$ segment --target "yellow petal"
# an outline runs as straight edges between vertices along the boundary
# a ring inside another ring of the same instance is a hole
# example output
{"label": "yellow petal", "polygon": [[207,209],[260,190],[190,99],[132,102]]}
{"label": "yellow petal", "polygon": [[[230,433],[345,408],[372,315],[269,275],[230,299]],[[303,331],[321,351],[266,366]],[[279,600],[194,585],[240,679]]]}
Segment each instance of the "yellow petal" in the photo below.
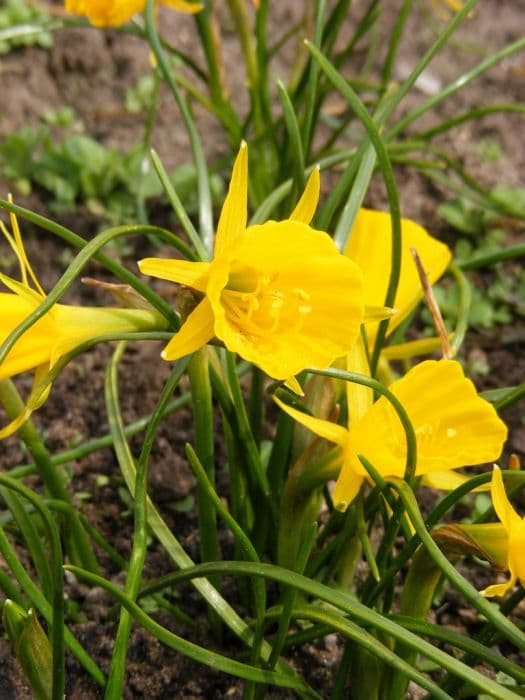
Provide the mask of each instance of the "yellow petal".
{"label": "yellow petal", "polygon": [[188,317],[179,332],[175,334],[162,353],[163,360],[176,360],[197,350],[211,340],[214,336],[214,318],[209,301],[205,298],[194,310]]}
{"label": "yellow petal", "polygon": [[306,427],[318,436],[335,443],[341,446],[345,446],[347,438],[348,432],[345,428],[332,422],[316,418],[285,404],[274,395],[274,400],[280,407],[284,411],[295,420]]}
{"label": "yellow petal", "polygon": [[21,298],[32,304],[35,308],[44,300],[44,296],[40,293],[32,289],[28,286],[9,277],[3,274],[0,274],[0,281],[14,293]]}
{"label": "yellow petal", "polygon": [[299,222],[289,220],[248,227],[231,251],[232,265],[229,273],[214,259],[207,292],[215,315],[215,332],[228,348],[262,368],[269,375],[277,379],[286,379],[307,367],[326,367],[350,350],[357,338],[363,316],[362,293],[362,276],[358,267],[339,252],[328,235]]}
{"label": "yellow petal", "polygon": [[[452,360],[422,362],[414,367],[401,379],[390,385],[390,389],[403,405],[416,433],[418,455],[416,474],[422,475],[495,460],[500,454],[507,432],[506,426],[499,418],[494,408],[479,396],[472,382],[465,378],[460,364]],[[350,443],[357,453],[362,453],[386,476],[390,475],[403,476],[406,456],[406,439],[399,418],[388,400],[382,397],[372,407],[358,424],[351,428]]]}
{"label": "yellow petal", "polygon": [[145,6],[145,0],[66,0],[65,7],[67,11],[77,15],[86,16],[93,25],[99,27],[112,27],[121,25],[128,21],[136,14],[143,11]]}
{"label": "yellow petal", "polygon": [[511,578],[508,582],[500,584],[491,585],[486,588],[479,593],[485,597],[504,596],[507,592],[513,588],[516,582],[516,578]]}
{"label": "yellow petal", "polygon": [[296,377],[292,376],[285,380],[284,385],[290,390],[299,396],[304,396],[304,392]]}
{"label": "yellow petal", "polygon": [[48,398],[51,388],[51,384],[46,382],[45,378],[49,370],[49,364],[44,364],[37,367],[35,374],[31,391],[23,411],[14,419],[0,430],[0,440],[4,439],[15,433],[30,417],[33,411],[40,407]]}
{"label": "yellow petal", "polygon": [[248,145],[243,141],[235,161],[228,192],[220,214],[216,235],[214,257],[219,258],[227,254],[236,238],[245,230],[247,221],[248,162]]}
{"label": "yellow petal", "polygon": [[[349,426],[361,419],[371,407],[373,403],[373,391],[369,387],[355,383],[349,382],[345,382]],[[346,369],[366,376],[370,376],[370,370],[367,352],[362,338],[358,338],[356,343],[350,352],[346,355]]]}
{"label": "yellow petal", "polygon": [[[453,471],[435,471],[424,475],[422,479],[423,485],[440,490],[451,491],[468,482],[472,477]],[[488,491],[491,485],[487,483],[472,489],[472,492],[479,492]]]}
{"label": "yellow petal", "polygon": [[193,14],[198,12],[202,10],[202,5],[198,3],[184,0],[161,0],[163,4],[170,7],[175,10],[187,13]]}
{"label": "yellow petal", "polygon": [[318,204],[320,189],[320,170],[319,166],[315,166],[309,177],[304,191],[300,199],[289,218],[306,224],[310,223],[315,213]]}
{"label": "yellow petal", "polygon": [[340,511],[345,511],[357,495],[360,489],[365,477],[357,471],[355,462],[358,462],[357,457],[353,456],[351,459],[346,458],[342,466],[341,471],[336,483],[333,495],[333,500],[335,508]]}
{"label": "yellow petal", "polygon": [[[389,280],[392,260],[391,218],[388,213],[360,208],[345,253],[360,266],[364,274],[365,305],[378,306],[384,304]],[[432,237],[420,226],[411,220],[403,218],[401,222],[402,249],[400,278],[394,306],[399,312],[389,323],[388,333],[392,332],[408,315],[422,296],[420,280],[410,252],[411,246],[418,251],[431,285],[443,274],[451,258],[451,253],[447,246]],[[371,331],[367,329],[372,338],[376,327]]]}
{"label": "yellow petal", "polygon": [[12,435],[28,420],[31,415],[31,410],[25,408],[23,412],[13,420],[4,427],[0,429],[0,441]]}
{"label": "yellow petal", "polygon": [[210,263],[202,262],[192,262],[183,260],[154,258],[147,258],[137,262],[141,273],[185,285],[202,292],[206,291],[209,274]]}
{"label": "yellow petal", "polygon": [[505,489],[501,471],[497,465],[494,465],[491,484],[491,497],[496,514],[509,533],[514,529],[519,527],[521,523],[521,519],[514,509],[507,496]]}
{"label": "yellow petal", "polygon": [[[437,337],[429,337],[388,346],[383,348],[381,352],[383,358],[393,360],[408,359],[440,350],[441,346],[441,340]],[[449,340],[454,336],[451,333]]]}
{"label": "yellow petal", "polygon": [[393,318],[398,313],[398,309],[382,306],[369,306],[365,306],[364,318],[364,322],[367,323],[374,321],[383,320],[389,318]]}

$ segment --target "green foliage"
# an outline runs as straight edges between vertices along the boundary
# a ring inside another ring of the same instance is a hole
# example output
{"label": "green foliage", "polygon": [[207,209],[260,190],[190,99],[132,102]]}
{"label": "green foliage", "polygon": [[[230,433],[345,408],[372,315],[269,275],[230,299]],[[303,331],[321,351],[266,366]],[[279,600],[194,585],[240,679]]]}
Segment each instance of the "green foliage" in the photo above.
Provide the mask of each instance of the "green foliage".
{"label": "green foliage", "polygon": [[[510,323],[514,317],[525,317],[525,271],[522,266],[511,263],[494,265],[481,276],[474,277],[475,284],[472,289],[472,299],[468,319],[469,326],[479,329],[489,329],[498,324]],[[499,214],[466,198],[456,198],[439,206],[438,212],[446,222],[462,235],[457,241],[454,248],[454,259],[460,264],[469,260],[474,256],[491,255],[504,249],[508,235],[506,230],[501,227],[505,222]],[[437,300],[448,328],[455,327],[460,299],[460,290],[457,283],[447,280],[436,285],[434,289]],[[525,208],[525,189],[505,187],[500,185],[493,190],[492,197],[501,202]],[[428,333],[433,334],[431,317],[428,311],[423,311],[423,318],[428,325]]]}
{"label": "green foliage", "polygon": [[23,0],[4,0],[0,9],[0,55],[6,54],[15,47],[37,45],[43,48],[48,48],[52,46],[53,38],[51,32],[44,29],[50,21],[50,16],[40,4]]}
{"label": "green foliage", "polygon": [[[66,135],[62,140],[55,141],[49,127],[41,125],[36,127],[23,127],[20,131],[8,134],[0,145],[0,170],[21,194],[28,194],[34,185],[40,187],[51,195],[50,208],[55,211],[74,211],[79,204],[85,205],[91,213],[114,225],[136,221],[136,204],[139,191],[146,200],[162,195],[162,187],[156,173],[146,160],[148,167],[144,168],[144,150],[139,144],[126,153],[114,147],[104,146],[88,135],[75,133]],[[170,179],[189,213],[195,213],[197,206],[195,187],[197,176],[195,165],[185,163],[169,172]],[[70,126],[74,120],[74,112],[65,106],[59,111],[45,114],[47,123],[62,126]],[[217,174],[210,178],[211,191],[216,202],[222,198],[223,182]]]}
{"label": "green foliage", "polygon": [[[277,382],[269,385],[261,370],[213,343],[175,362],[165,384],[156,376],[144,399],[154,410],[126,426],[127,404],[119,395],[119,371],[127,371],[140,341],[169,341],[182,325],[172,303],[104,252],[136,234],[157,236],[198,268],[173,263],[199,284],[187,304],[198,304],[214,241],[216,210],[225,189],[218,172],[228,167],[243,137],[250,141],[249,207],[257,224],[289,215],[314,163],[334,171],[330,189],[313,225],[331,233],[342,250],[374,176],[383,179],[392,218],[392,258],[388,278],[388,301],[393,302],[401,266],[400,201],[393,164],[433,178],[458,197],[440,206],[441,217],[456,231],[454,278],[435,287],[448,329],[468,324],[483,331],[525,315],[525,272],[512,262],[488,264],[482,273],[464,274],[473,258],[501,253],[511,228],[525,219],[525,190],[500,186],[488,193],[445,150],[432,147],[432,137],[482,113],[475,109],[421,133],[407,127],[461,87],[525,45],[525,38],[500,50],[412,109],[404,109],[403,99],[475,6],[472,0],[450,18],[404,80],[397,82],[396,62],[415,2],[403,0],[384,44],[378,21],[386,2],[305,1],[304,21],[269,41],[271,1],[227,0],[230,21],[215,27],[210,3],[195,17],[201,52],[197,63],[159,36],[153,1],[149,0],[145,19],[124,29],[148,40],[156,68],[126,91],[125,109],[145,117],[141,141],[126,153],[87,136],[69,105],[43,114],[41,124],[8,135],[0,144],[0,171],[21,193],[41,188],[54,211],[88,211],[115,225],[87,241],[54,222],[4,200],[0,205],[68,242],[57,259],[66,271],[38,308],[10,333],[13,342],[44,313],[49,312],[92,258],[158,309],[170,324],[170,331],[125,335],[108,362],[104,386],[108,434],[90,440],[79,433],[57,455],[48,452],[46,434],[29,421],[18,429],[30,464],[18,464],[0,478],[0,497],[7,512],[0,516],[0,590],[22,607],[10,621],[14,647],[30,607],[45,621],[52,649],[52,700],[63,698],[66,645],[110,700],[123,697],[131,620],[161,643],[211,668],[244,680],[244,698],[263,698],[270,684],[318,700],[320,696],[289,662],[289,647],[336,637],[345,649],[331,697],[340,700],[350,684],[353,697],[396,700],[406,697],[409,680],[441,700],[474,695],[514,700],[525,684],[525,672],[512,656],[498,653],[497,644],[525,653],[525,635],[511,619],[521,595],[519,589],[500,606],[481,597],[456,559],[480,550],[445,550],[435,537],[435,527],[460,505],[471,525],[493,517],[490,497],[473,490],[488,483],[489,473],[474,476],[432,505],[418,506],[417,452],[442,429],[431,421],[415,430],[406,407],[388,387],[391,373],[384,350],[386,327],[382,325],[359,371],[308,368],[297,378],[305,392],[288,402],[324,423],[328,437],[371,407],[372,396],[391,402],[403,427],[402,443],[393,429],[384,440],[387,465],[390,439],[407,460],[403,480],[356,455],[367,475],[344,514],[336,510],[328,483],[338,478],[346,449],[303,429],[299,440],[290,415],[277,415],[266,393],[290,396]],[[65,606],[63,565],[70,575],[113,596],[119,621],[107,679],[70,631],[85,615],[76,599]],[[156,152],[151,154],[161,79],[167,83],[181,115],[174,128],[185,129],[194,159],[166,173]],[[147,493],[150,457],[161,458],[166,439],[177,453],[170,464],[188,458],[197,486],[173,503],[154,504]],[[92,472],[93,491],[76,491],[74,464],[103,448],[113,449],[121,475]],[[477,624],[465,630],[424,620],[438,594],[445,602],[451,588]],[[220,35],[237,42],[246,78],[246,94],[231,97],[221,60]],[[223,130],[220,161],[209,164],[195,115],[206,109]],[[280,293],[254,298],[249,282],[243,282],[239,315],[251,323],[262,301],[269,318],[288,300]],[[153,200],[169,203],[189,241],[144,223]],[[294,64],[274,89],[270,60],[290,38],[297,48]],[[112,493],[113,518],[107,539],[88,520],[104,491]],[[24,403],[8,379],[0,384],[0,403],[9,417],[22,414]],[[486,393],[486,398],[511,404],[523,395],[523,386]],[[474,147],[487,163],[500,157],[500,144],[486,139]],[[131,534],[127,560],[114,547],[110,537],[117,528]],[[164,557],[165,577],[149,580],[148,555]],[[506,471],[506,486],[520,490],[525,484],[522,473]],[[173,633],[174,627],[195,628],[200,645]],[[298,250],[285,261],[298,276],[305,251]],[[200,629],[206,610],[216,652]],[[481,358],[469,360],[471,373],[488,371]],[[8,357],[10,339],[0,329],[0,353]],[[171,412],[180,411],[164,435],[158,432]],[[461,401],[455,393],[448,406],[461,418]],[[221,222],[239,224],[233,205]],[[0,11],[0,17],[25,3],[10,1]],[[410,319],[396,331],[403,347]],[[89,380],[90,365],[69,380]],[[71,356],[54,363],[52,380]],[[200,545],[199,565],[186,552]],[[523,113],[523,104],[493,108]],[[228,577],[228,601],[221,593],[223,575]],[[322,322],[311,342],[324,342]],[[228,266],[214,265],[217,280]],[[253,293],[267,288],[262,276]],[[309,296],[299,286],[290,296]],[[187,428],[190,405],[195,424]],[[469,304],[469,280],[476,284]],[[346,64],[357,74],[348,81]],[[417,396],[417,406],[433,403]]]}

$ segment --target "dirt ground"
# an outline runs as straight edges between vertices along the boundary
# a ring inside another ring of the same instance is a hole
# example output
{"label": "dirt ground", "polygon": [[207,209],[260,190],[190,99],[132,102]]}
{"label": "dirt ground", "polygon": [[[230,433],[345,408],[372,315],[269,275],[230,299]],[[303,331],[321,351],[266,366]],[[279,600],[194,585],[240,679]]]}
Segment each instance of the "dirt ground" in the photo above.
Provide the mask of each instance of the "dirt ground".
{"label": "dirt ground", "polygon": [[[52,49],[20,48],[0,58],[0,138],[29,124],[38,124],[46,110],[72,105],[86,132],[106,144],[128,149],[142,138],[144,114],[130,114],[124,107],[125,90],[148,72],[148,49],[137,38],[115,32],[70,27],[56,32]],[[84,439],[108,433],[103,398],[103,376],[111,348],[99,347],[71,364],[55,382],[50,399],[34,418],[51,452],[62,451]],[[241,683],[185,659],[136,627],[130,642],[126,698],[241,698]],[[402,106],[406,111],[488,55],[520,37],[525,26],[525,5],[519,0],[480,0],[478,9],[429,68]],[[498,114],[461,125],[439,140],[487,189],[501,183],[525,187],[524,115]],[[164,422],[152,455],[149,491],[190,556],[198,558],[194,511],[184,512],[184,504],[193,492],[193,478],[183,456],[183,445],[193,437],[190,411],[179,411]],[[129,552],[132,524],[122,479],[113,452],[106,448],[70,465],[73,491],[83,497],[81,509],[125,557]],[[517,315],[512,323],[470,334],[464,354],[481,353],[491,370],[488,375],[475,378],[480,390],[522,383],[525,376],[525,321]],[[483,104],[525,101],[525,52],[509,57],[424,117],[425,126]],[[169,370],[159,357],[160,345],[156,343],[132,348],[125,356],[119,376],[124,421],[132,422],[152,409]],[[78,605],[78,620],[70,625],[76,636],[102,667],[107,671],[116,627],[116,609],[105,592],[68,581],[67,596]],[[396,171],[403,215],[415,218],[435,234],[453,242],[456,236],[437,214],[437,206],[451,195],[410,169],[398,167]],[[341,642],[332,634],[324,642],[288,652],[291,662],[324,697],[328,697],[341,654]],[[171,96],[164,90],[152,141],[167,168],[190,160],[187,140]],[[394,76],[399,81],[406,76],[436,35],[422,0],[415,4]],[[64,268],[65,257],[55,239],[24,224],[28,252],[46,289],[50,289]],[[240,109],[246,106],[245,82],[237,44],[223,2],[217,0],[224,33],[224,58],[231,89]],[[0,700],[31,698],[31,693],[15,662],[8,641],[0,638]],[[161,621],[186,637],[213,647],[202,603],[190,587],[182,589],[185,612],[198,621],[194,631],[161,616]],[[180,48],[201,60],[191,18],[161,9],[162,31]],[[210,162],[228,151],[221,128],[202,108],[194,108]],[[101,697],[101,692],[69,655],[67,698],[89,700]],[[508,450],[525,457],[524,401],[502,414],[510,427]],[[299,18],[302,3],[286,0],[271,3],[274,36]],[[101,223],[82,207],[74,214],[62,214],[63,223],[89,237]],[[0,468],[11,468],[27,459],[14,437],[1,444]],[[157,544],[153,542],[147,559],[146,578],[164,574],[171,565]],[[35,188],[29,196],[15,196],[18,203],[49,215],[45,192]],[[287,44],[272,65],[272,76],[286,79],[293,45]],[[77,284],[71,296],[86,303],[107,303],[101,292]],[[468,612],[452,594],[445,609],[461,627],[468,625]],[[387,32],[398,12],[400,0],[382,2],[381,32]],[[502,153],[496,161],[484,160],[477,146],[488,139],[499,142]],[[375,181],[366,200],[370,206],[385,207],[383,187]],[[107,557],[101,555],[105,575],[122,584],[122,575]],[[360,46],[344,73],[355,78],[365,51]],[[348,19],[349,29],[367,4],[356,0]],[[126,264],[145,255],[147,244],[139,241]],[[226,637],[221,650],[239,652],[238,640]],[[524,232],[508,227],[509,241],[524,240]],[[85,274],[106,278],[98,266],[91,265]],[[2,197],[13,185],[0,178]],[[325,197],[332,181],[330,175],[322,183]],[[232,543],[224,536],[223,549],[226,555]],[[140,436],[131,442],[135,453],[140,447]],[[169,219],[161,223],[176,227],[176,221]],[[289,697],[284,691],[274,697]],[[60,4],[50,5],[58,13]]]}

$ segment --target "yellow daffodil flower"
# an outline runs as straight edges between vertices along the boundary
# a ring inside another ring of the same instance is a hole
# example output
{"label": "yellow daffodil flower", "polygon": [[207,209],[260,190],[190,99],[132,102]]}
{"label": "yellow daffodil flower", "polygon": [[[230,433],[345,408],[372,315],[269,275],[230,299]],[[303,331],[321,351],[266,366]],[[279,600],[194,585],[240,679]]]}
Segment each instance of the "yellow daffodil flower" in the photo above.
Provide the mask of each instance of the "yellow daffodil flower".
{"label": "yellow daffodil flower", "polygon": [[340,253],[328,235],[309,226],[318,202],[320,184],[319,171],[315,167],[307,183],[305,191],[289,219],[282,221],[269,221],[259,225],[247,226],[248,148],[243,144],[235,161],[229,190],[220,215],[215,241],[214,257],[211,262],[193,262],[151,258],[138,262],[143,273],[189,286],[204,296],[162,353],[165,360],[173,360],[196,350],[216,336],[227,348],[261,368],[274,379],[288,379],[308,366],[325,367],[350,350],[356,340],[365,315],[362,272],[355,263]]}
{"label": "yellow daffodil flower", "polygon": [[480,593],[487,597],[502,596],[515,586],[518,579],[523,587],[525,584],[525,518],[518,515],[507,497],[500,469],[495,465],[493,472],[491,484],[491,494],[494,509],[506,532],[507,538],[506,544],[507,554],[507,567],[510,573],[510,578],[507,583],[490,585]]}
{"label": "yellow daffodil flower", "polygon": [[[358,213],[344,253],[358,264],[363,273],[365,306],[379,306],[384,304],[389,281],[392,259],[391,218],[389,213],[361,208]],[[397,313],[389,320],[388,335],[409,315],[423,295],[420,279],[411,252],[412,247],[417,250],[430,283],[434,284],[443,274],[451,259],[451,252],[447,246],[430,235],[423,227],[408,219],[401,218],[401,270],[395,300],[393,305]],[[369,339],[373,340],[377,329],[377,323],[369,323],[366,328]]]}
{"label": "yellow daffodil flower", "polygon": [[[34,385],[25,412],[0,431],[0,439],[12,434],[47,397],[51,386],[45,376],[62,356],[66,355],[85,342],[100,335],[111,333],[117,334],[142,330],[162,330],[167,324],[157,312],[147,310],[79,307],[71,305],[55,304],[44,316],[31,326],[13,346],[0,366],[0,381],[26,371],[36,369]],[[19,260],[22,282],[0,274],[0,280],[9,291],[0,293],[0,344],[45,300],[45,295],[27,259],[16,217],[11,215],[12,235],[0,220],[0,229]],[[29,287],[30,278],[35,288]]]}
{"label": "yellow daffodil flower", "polygon": [[[463,466],[491,461],[499,456],[508,430],[492,406],[478,395],[472,382],[465,377],[460,364],[454,360],[423,361],[409,370],[405,376],[391,384],[389,389],[399,400],[405,409],[415,431],[417,444],[417,456],[416,475],[424,477],[424,481],[432,486],[450,488],[447,472]],[[343,460],[334,493],[334,504],[343,511],[357,494],[367,474],[357,456],[361,454],[385,477],[404,475],[407,452],[405,433],[396,411],[386,397],[382,397],[348,428],[307,415],[276,400],[286,412],[317,435],[335,443],[343,449]]]}
{"label": "yellow daffodil flower", "polygon": [[430,0],[430,3],[434,10],[441,18],[445,20],[449,17],[451,12],[455,13],[459,12],[462,8],[464,3],[460,0]]}
{"label": "yellow daffodil flower", "polygon": [[[146,4],[146,0],[65,0],[65,8],[67,12],[78,15],[87,17],[91,24],[97,27],[112,27],[119,26],[129,21],[134,15],[144,11]],[[175,10],[188,13],[195,13],[201,10],[202,6],[198,3],[187,0],[160,0],[161,3]]]}

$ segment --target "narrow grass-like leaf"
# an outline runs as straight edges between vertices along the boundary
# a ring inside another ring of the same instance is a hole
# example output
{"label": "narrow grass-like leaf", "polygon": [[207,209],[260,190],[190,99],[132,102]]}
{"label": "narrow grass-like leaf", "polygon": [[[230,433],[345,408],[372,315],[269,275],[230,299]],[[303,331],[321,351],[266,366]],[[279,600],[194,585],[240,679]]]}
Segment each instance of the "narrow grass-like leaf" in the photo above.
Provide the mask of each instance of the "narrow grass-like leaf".
{"label": "narrow grass-like leaf", "polygon": [[[128,489],[133,497],[135,480],[135,463],[125,437],[124,426],[119,407],[117,372],[120,360],[124,349],[121,344],[108,364],[105,382],[105,389],[107,400],[108,421],[114,440],[114,445],[120,467]],[[194,586],[208,604],[211,605],[227,626],[249,647],[253,644],[254,635],[251,629],[211,584],[207,579],[200,578],[192,581]],[[147,514],[149,526],[170,557],[180,569],[193,567],[194,563],[164,521],[148,497],[147,502]],[[261,657],[266,660],[271,652],[271,647],[264,641],[261,648]],[[287,665],[283,664],[278,667],[282,673],[294,673]]]}
{"label": "narrow grass-like leaf", "polygon": [[413,492],[407,484],[397,479],[390,479],[391,483],[403,502],[407,513],[415,530],[423,543],[427,548],[430,554],[445,576],[457,590],[461,592],[470,603],[477,609],[479,613],[485,616],[504,637],[514,644],[521,650],[525,650],[525,634],[521,631],[499,612],[496,606],[483,597],[479,593],[455,568],[443,554],[436,543],[428,532],[419,510]]}
{"label": "narrow grass-like leaf", "polygon": [[[320,107],[318,91],[319,75],[319,66],[315,61],[311,61],[308,70],[308,74],[305,99],[305,110],[302,128],[302,149],[308,160],[309,158],[310,150],[314,132],[314,127],[317,123],[316,114]],[[317,0],[316,7],[315,27],[314,31],[313,44],[320,48],[323,41],[323,28],[324,18],[326,11],[326,0]],[[304,189],[302,184],[300,190]]]}
{"label": "narrow grass-like leaf", "polygon": [[[374,636],[361,627],[349,620],[326,608],[322,608],[317,605],[294,607],[291,611],[291,617],[298,620],[306,620],[317,623],[330,630],[330,632],[337,631],[343,636],[359,645],[391,667],[405,673],[419,685],[433,693],[433,697],[445,700],[452,700],[448,694],[440,689],[438,685],[426,677],[413,666],[408,664]],[[276,616],[281,614],[280,611],[276,611]],[[269,615],[270,620],[273,615]]]}
{"label": "narrow grass-like leaf", "polygon": [[[133,541],[128,571],[124,591],[125,595],[132,600],[136,598],[141,583],[143,566],[146,558],[148,533],[147,518],[147,470],[149,458],[158,427],[162,419],[165,408],[185,369],[189,358],[184,358],[175,363],[169,378],[162,390],[148,425],[137,464],[134,488],[134,526]],[[120,617],[108,678],[105,696],[107,700],[118,700],[122,697],[125,672],[127,649],[132,620],[127,610],[122,610]],[[118,397],[111,396],[108,400],[113,404],[118,403]],[[111,391],[111,385],[105,389]]]}
{"label": "narrow grass-like leaf", "polygon": [[523,260],[525,257],[525,244],[516,244],[494,252],[473,256],[467,260],[459,262],[458,265],[462,270],[469,270],[488,267],[495,264],[509,260]]}
{"label": "narrow grass-like leaf", "polygon": [[525,104],[521,103],[503,103],[505,104],[485,105],[471,109],[467,112],[443,121],[433,128],[414,134],[413,138],[419,139],[427,141],[466,122],[471,121],[478,120],[488,115],[500,113],[516,113],[521,114],[525,113]]}
{"label": "narrow grass-like leaf", "polygon": [[299,192],[303,191],[305,184],[305,162],[302,141],[296,114],[290,97],[283,82],[279,80],[277,82],[277,91],[283,112],[283,114],[290,145],[290,149],[295,172],[295,176],[296,188]]}
{"label": "narrow grass-like leaf", "polygon": [[471,286],[468,280],[455,263],[451,263],[449,267],[456,280],[459,291],[459,301],[457,309],[457,320],[451,344],[454,354],[457,354],[463,343],[468,328],[469,316],[471,306],[472,298]]}
{"label": "narrow grass-like leaf", "polygon": [[[55,285],[35,310],[10,333],[0,347],[0,363],[4,361],[8,353],[17,341],[28,329],[48,312],[54,304],[58,302],[77,277],[82,269],[94,255],[111,240],[124,235],[155,233],[156,226],[129,226],[111,228],[99,234],[83,247]],[[177,330],[180,324],[177,315],[164,301],[162,307],[168,308],[166,318],[175,323],[175,327]]]}
{"label": "narrow grass-like leaf", "polygon": [[51,600],[53,591],[51,574],[48,557],[46,555],[47,544],[41,540],[34,519],[26,510],[20,498],[15,494],[4,488],[0,488],[0,494],[11,514],[14,522],[18,528],[23,538],[25,545],[34,565],[43,593],[48,600]]}
{"label": "narrow grass-like leaf", "polygon": [[[27,573],[25,568],[19,560],[4,533],[0,527],[0,553],[3,557],[7,566],[14,576],[33,607],[39,612],[46,621],[48,625],[52,625],[53,615],[53,608],[33,582]],[[98,685],[104,687],[106,678],[102,672],[69,630],[65,627],[64,634],[64,641],[82,666],[89,672]]]}
{"label": "narrow grass-like leaf", "polygon": [[[385,616],[359,602],[353,595],[330,587],[291,571],[277,566],[244,562],[225,561],[218,563],[212,563],[197,565],[190,570],[171,573],[159,579],[149,592],[193,578],[216,574],[258,576],[294,587],[306,594],[326,602],[335,607],[366,628],[374,628],[413,649],[465,681],[471,683],[477,688],[492,695],[499,700],[518,700],[519,696],[491,679],[439,649]],[[410,488],[403,482],[398,483],[411,493]],[[524,636],[516,629],[519,638]],[[507,623],[507,627],[512,627],[511,623]]]}
{"label": "narrow grass-like leaf", "polygon": [[313,698],[320,700],[320,696],[297,677],[277,672],[267,671],[231,659],[186,640],[171,632],[156,622],[150,617],[122,591],[105,579],[74,566],[65,567],[74,573],[78,578],[87,582],[94,586],[100,586],[106,590],[125,607],[137,622],[163,643],[190,658],[217,670],[248,680],[290,688],[307,698]]}
{"label": "narrow grass-like leaf", "polygon": [[474,658],[485,662],[497,670],[509,675],[519,683],[525,684],[525,671],[523,667],[513,662],[497,652],[473,639],[469,636],[448,628],[440,624],[433,624],[429,622],[402,615],[392,615],[391,619],[407,629],[417,634],[437,640],[472,654]]}
{"label": "narrow grass-like leaf", "polygon": [[199,220],[202,239],[207,252],[207,256],[211,257],[214,240],[214,231],[212,213],[212,204],[207,166],[201,142],[192,116],[185,101],[181,95],[173,74],[168,63],[157,33],[156,24],[154,16],[154,0],[148,0],[146,7],[146,31],[149,43],[161,72],[173,95],[180,111],[189,137],[197,173],[199,208]]}
{"label": "narrow grass-like leaf", "polygon": [[[100,263],[117,277],[131,286],[155,308],[170,321],[174,328],[178,328],[179,324],[177,315],[167,302],[160,297],[144,282],[122,265],[107,255],[100,253],[98,248],[92,255],[93,259]],[[87,241],[69,229],[47,218],[0,198],[0,208],[7,210],[66,241],[70,244],[81,249],[88,245]],[[183,241],[168,230],[158,227],[154,227],[150,230],[151,234],[172,245],[186,256],[191,257],[191,251]]]}
{"label": "narrow grass-like leaf", "polygon": [[[206,260],[208,257],[208,252],[186,211],[156,151],[152,150],[151,156],[155,169],[160,180],[165,193],[169,200],[182,227],[195,249],[200,260]],[[185,256],[190,260],[196,259],[191,255]]]}
{"label": "narrow grass-like leaf", "polygon": [[50,625],[50,640],[52,651],[52,693],[51,700],[63,700],[65,683],[64,617],[64,606],[62,560],[62,551],[58,529],[50,513],[41,498],[23,484],[0,473],[0,483],[4,489],[12,490],[27,500],[40,515],[49,539],[51,569],[50,574],[52,612],[48,621]]}
{"label": "narrow grass-like leaf", "polygon": [[[386,139],[390,140],[394,138],[403,131],[406,127],[440,102],[454,93],[504,59],[525,47],[525,37],[521,37],[499,51],[492,54],[481,62],[476,66],[450,83],[435,95],[432,96],[406,114],[386,135]],[[465,16],[467,9],[474,5],[476,0],[467,2],[453,22],[455,22],[460,15]]]}
{"label": "narrow grass-like leaf", "polygon": [[[49,453],[32,421],[28,419],[18,430],[18,434],[34,460],[43,482],[50,495],[67,503],[71,502],[62,474],[52,462]],[[73,510],[73,518],[71,522],[71,527],[64,531],[64,538],[66,550],[72,561],[81,562],[84,567],[94,571],[98,571],[98,564],[94,553],[89,545],[84,531],[78,519],[77,513]],[[9,417],[13,419],[24,411],[25,405],[19,393],[11,379],[0,380],[0,401]]]}

